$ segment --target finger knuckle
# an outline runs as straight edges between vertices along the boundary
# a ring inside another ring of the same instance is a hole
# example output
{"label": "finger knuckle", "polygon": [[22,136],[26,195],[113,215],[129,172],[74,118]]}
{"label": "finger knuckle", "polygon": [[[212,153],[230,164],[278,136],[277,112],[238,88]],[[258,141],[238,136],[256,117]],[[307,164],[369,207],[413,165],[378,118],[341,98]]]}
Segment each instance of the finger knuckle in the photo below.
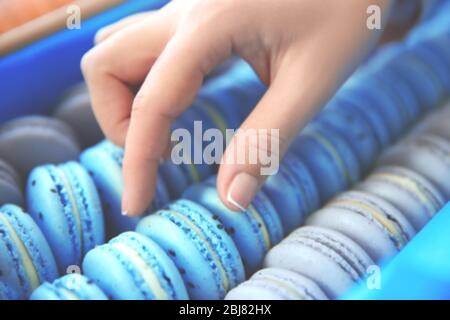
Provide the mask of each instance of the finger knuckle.
{"label": "finger knuckle", "polygon": [[187,17],[189,24],[194,24],[198,26],[210,25],[212,24],[217,25],[218,21],[225,20],[223,19],[235,10],[236,6],[233,4],[237,1],[233,0],[200,0],[195,3],[188,12]]}
{"label": "finger knuckle", "polygon": [[98,65],[99,57],[99,52],[97,48],[93,48],[84,54],[81,60],[81,69],[86,78],[87,77],[90,76],[93,71],[95,71]]}

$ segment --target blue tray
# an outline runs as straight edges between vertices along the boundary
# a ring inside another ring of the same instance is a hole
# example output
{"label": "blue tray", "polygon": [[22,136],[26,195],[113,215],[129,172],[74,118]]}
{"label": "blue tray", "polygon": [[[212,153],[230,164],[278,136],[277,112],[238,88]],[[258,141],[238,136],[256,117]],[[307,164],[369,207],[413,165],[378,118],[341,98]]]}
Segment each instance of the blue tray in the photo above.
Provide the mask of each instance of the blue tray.
{"label": "blue tray", "polygon": [[168,0],[131,0],[82,22],[81,30],[63,30],[30,45],[5,57],[0,58],[0,122],[25,114],[44,114],[50,112],[64,91],[81,80],[80,61],[82,56],[93,44],[93,37],[98,29],[123,17],[140,11],[159,8]]}
{"label": "blue tray", "polygon": [[391,262],[381,269],[380,277],[380,285],[379,289],[368,289],[367,285],[364,283],[350,292],[344,299],[368,299],[372,300],[379,299],[434,299],[432,300],[450,299],[450,202],[433,219]]}

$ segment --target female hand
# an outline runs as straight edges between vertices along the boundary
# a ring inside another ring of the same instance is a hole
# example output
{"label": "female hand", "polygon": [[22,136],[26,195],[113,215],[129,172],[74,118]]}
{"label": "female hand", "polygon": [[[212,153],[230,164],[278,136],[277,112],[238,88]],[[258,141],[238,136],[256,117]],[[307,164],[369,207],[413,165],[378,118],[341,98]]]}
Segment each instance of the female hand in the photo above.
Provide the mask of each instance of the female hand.
{"label": "female hand", "polygon": [[[174,0],[160,10],[129,17],[100,31],[96,38],[97,45],[85,55],[82,61],[82,69],[90,91],[95,114],[105,134],[112,142],[126,147],[123,168],[125,186],[122,210],[129,216],[139,215],[148,207],[154,194],[157,171],[160,158],[167,153],[171,122],[176,118],[192,103],[207,73],[232,54],[237,54],[250,63],[260,77],[270,88],[240,129],[279,129],[280,156],[284,153],[293,137],[327,101],[377,41],[379,32],[367,28],[368,7],[375,4],[381,8],[383,23],[391,6],[391,0],[357,0],[335,1],[298,0]],[[220,166],[217,184],[219,195],[226,206],[236,211],[247,207],[265,179],[260,173],[260,164],[239,164],[227,163]],[[235,136],[227,149],[224,156],[231,152],[245,152],[254,147]]]}

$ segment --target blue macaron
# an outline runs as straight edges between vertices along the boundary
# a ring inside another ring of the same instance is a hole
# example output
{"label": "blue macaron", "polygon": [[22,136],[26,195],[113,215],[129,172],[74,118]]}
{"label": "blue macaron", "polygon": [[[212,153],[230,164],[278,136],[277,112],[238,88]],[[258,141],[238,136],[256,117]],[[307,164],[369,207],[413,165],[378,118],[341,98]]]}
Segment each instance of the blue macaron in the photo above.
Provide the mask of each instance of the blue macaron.
{"label": "blue macaron", "polygon": [[149,238],[136,232],[125,232],[109,241],[109,243],[96,247],[87,254],[83,262],[83,270],[85,275],[96,283],[110,299],[119,300],[184,300],[189,298],[181,276],[175,265],[162,248]]}
{"label": "blue macaron", "polygon": [[[124,150],[106,140],[88,149],[81,154],[80,159],[81,163],[90,174],[98,190],[103,207],[108,238],[121,232],[134,230],[140,219],[137,217],[133,218],[127,217],[122,215],[121,202],[124,185],[122,173],[122,166],[124,154]],[[169,196],[166,185],[158,175],[155,194],[152,204],[148,211],[153,212],[161,208],[169,202]]]}
{"label": "blue macaron", "polygon": [[[411,45],[410,49],[412,52],[412,54],[422,61],[437,77],[444,91],[449,92],[450,90],[450,75],[448,71],[450,68],[450,48],[446,56],[443,51],[438,49],[437,44],[440,40],[439,38],[437,39],[430,39],[423,42],[418,43]],[[447,42],[448,45],[450,45],[450,38]]]}
{"label": "blue macaron", "polygon": [[382,50],[387,57],[386,59],[379,59],[380,66],[383,70],[390,69],[395,73],[397,79],[406,83],[412,88],[417,96],[420,105],[424,111],[436,107],[442,96],[442,88],[436,75],[421,61],[415,57],[403,44],[396,44]]}
{"label": "blue macaron", "polygon": [[278,214],[282,223],[285,234],[289,233],[300,225],[308,214],[317,209],[320,205],[319,193],[313,177],[305,165],[300,158],[291,152],[288,152],[281,163],[278,173],[268,177],[261,190],[268,196]]}
{"label": "blue macaron", "polygon": [[[196,112],[194,108],[190,108],[177,119],[172,124],[171,128],[172,132],[171,136],[172,142],[172,150],[171,152],[172,160],[174,155],[183,161],[179,164],[185,175],[191,183],[200,182],[213,174],[214,168],[203,161],[203,150],[206,144],[203,140],[203,131],[209,127],[208,123],[204,128],[200,113]],[[200,155],[200,159],[197,159],[196,155]],[[198,129],[194,129],[196,125]],[[186,142],[188,139],[188,145]]]}
{"label": "blue macaron", "polygon": [[325,202],[336,194],[346,189],[359,180],[361,173],[359,163],[353,151],[348,143],[340,134],[330,127],[326,127],[319,122],[309,124],[293,142],[291,145],[290,150],[299,156],[310,171],[314,178],[319,191],[321,202]]}
{"label": "blue macaron", "polygon": [[22,205],[23,201],[23,196],[21,188],[21,182],[18,174],[14,168],[10,165],[1,159],[0,160],[0,205],[3,204],[9,203],[11,204]]}
{"label": "blue macaron", "polygon": [[347,140],[348,143],[352,148],[359,161],[361,168],[363,172],[370,168],[380,149],[375,134],[372,130],[370,124],[359,110],[351,104],[347,104],[345,100],[341,100],[334,98],[318,116],[315,120],[323,125],[334,129]]}
{"label": "blue macaron", "polygon": [[170,204],[167,208],[147,217],[140,222],[137,228],[137,232],[144,234],[160,245],[172,259],[183,277],[188,292],[191,299],[223,299],[226,293],[245,279],[245,272],[240,255],[232,239],[227,233],[224,226],[207,210],[201,206],[191,201],[182,199]]}
{"label": "blue macaron", "polygon": [[170,199],[176,199],[180,198],[182,194],[188,187],[191,183],[181,167],[183,165],[178,165],[174,164],[171,160],[166,160],[159,164],[158,173],[160,174],[162,179],[167,187],[168,194]]}
{"label": "blue macaron", "polygon": [[[366,108],[373,112],[380,114],[383,118],[385,123],[388,128],[391,142],[402,134],[407,124],[408,120],[397,104],[390,97],[383,93],[379,85],[379,80],[373,77],[369,76],[370,72],[363,72],[359,77],[352,76],[344,85],[340,90],[352,89],[352,98],[357,99]],[[376,73],[379,74],[389,72],[389,70],[383,70],[382,72],[377,70]],[[391,76],[395,78],[395,74]]]}
{"label": "blue macaron", "polygon": [[368,104],[367,101],[362,94],[358,92],[357,88],[342,88],[336,93],[335,98],[341,101],[347,105],[352,106],[362,114],[366,119],[373,131],[376,137],[380,149],[383,149],[389,145],[390,145],[393,138],[391,135],[388,125],[384,118],[384,115],[378,109],[375,105]]}
{"label": "blue macaron", "polygon": [[29,215],[23,212],[19,207],[12,205],[6,205],[0,208],[0,297],[3,299],[27,299],[34,289],[35,289],[42,283],[48,281],[53,281],[58,275],[56,263],[51,250],[47,242],[39,228]]}
{"label": "blue macaron", "polygon": [[96,246],[104,242],[105,233],[103,215],[100,200],[94,184],[87,171],[79,164],[75,162],[69,162],[61,165],[47,165],[35,168],[30,174],[27,185],[27,202],[30,213],[45,235],[52,249],[61,272],[64,273],[69,266],[80,265],[84,254]]}
{"label": "blue macaron", "polygon": [[221,76],[207,83],[200,91],[198,96],[200,101],[205,101],[214,106],[217,111],[223,116],[228,124],[228,128],[237,129],[240,125],[250,113],[265,93],[267,88],[262,83],[255,72],[249,64],[242,60],[238,60],[228,71]]}
{"label": "blue macaron", "polygon": [[215,186],[215,177],[212,177],[203,183],[191,186],[183,195],[183,197],[198,203],[207,209],[212,213],[214,218],[218,220],[233,240],[241,255],[247,276],[251,275],[261,266],[265,253],[274,245],[281,241],[284,233],[282,224],[276,211],[267,196],[262,192],[258,193],[247,210],[239,213],[230,210],[222,203]]}
{"label": "blue macaron", "polygon": [[34,291],[30,298],[32,300],[106,300],[108,299],[102,291],[93,281],[78,273],[65,275],[51,283],[47,282],[43,284]]}

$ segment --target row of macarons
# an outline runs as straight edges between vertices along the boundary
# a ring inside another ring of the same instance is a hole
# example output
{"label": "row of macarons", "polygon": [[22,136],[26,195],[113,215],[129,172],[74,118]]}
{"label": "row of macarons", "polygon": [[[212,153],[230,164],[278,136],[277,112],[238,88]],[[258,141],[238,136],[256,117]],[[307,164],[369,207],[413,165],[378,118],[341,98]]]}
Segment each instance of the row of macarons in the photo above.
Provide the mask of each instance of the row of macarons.
{"label": "row of macarons", "polygon": [[334,198],[323,208],[315,212],[307,219],[306,224],[293,232],[279,244],[270,250],[265,258],[264,268],[256,273],[248,280],[229,292],[225,298],[230,300],[273,299],[333,299],[340,298],[359,282],[366,281],[375,268],[383,265],[403,248],[450,199],[450,130],[448,126],[450,119],[450,107],[432,115],[410,135],[380,157],[379,165],[363,182],[355,186],[354,190],[345,192]]}
{"label": "row of macarons", "polygon": [[[259,193],[248,210],[240,214],[232,213],[222,205],[211,177],[204,184],[191,186],[180,199],[140,221],[135,232],[124,232],[106,244],[89,251],[83,262],[83,275],[68,275],[51,283],[46,283],[34,292],[32,299],[68,299],[72,298],[95,299],[220,299],[230,290],[226,299],[318,299],[337,298],[363,279],[372,266],[381,265],[400,251],[450,198],[450,131],[445,125],[450,120],[450,107],[434,113],[415,129],[411,135],[383,154],[375,171],[352,191],[346,192],[334,198],[323,208],[309,216],[306,226],[294,231],[280,243],[283,225],[264,190]],[[241,283],[247,275],[253,274],[267,250],[264,260],[265,269],[255,273],[249,281]]]}
{"label": "row of macarons", "polygon": [[[260,264],[266,251],[280,240],[283,234],[281,228],[285,226],[285,233],[299,225],[305,214],[314,210],[321,201],[325,201],[334,194],[344,189],[359,178],[358,162],[349,143],[330,126],[326,126],[317,121],[296,140],[305,141],[293,144],[301,147],[297,149],[304,164],[296,159],[284,179],[289,182],[289,178],[295,177],[290,182],[292,186],[288,202],[281,201],[279,196],[272,196],[273,203],[280,214],[277,225],[282,227],[273,227],[273,221],[277,221],[277,216],[273,214],[267,216],[272,222],[272,228],[265,225],[266,232],[256,230],[264,226],[257,218],[266,207],[270,207],[270,201],[261,201],[266,204],[245,217],[246,221],[235,226],[249,226],[254,232],[254,240],[262,250],[256,250],[247,239],[235,241],[240,249],[248,274],[252,273]],[[55,252],[56,260],[60,262],[60,270],[74,262],[79,262],[83,255],[96,243],[102,243],[103,226],[100,219],[98,200],[95,195],[95,189],[89,179],[80,166],[73,163],[57,167],[49,166],[36,169],[29,180],[29,210],[41,226]],[[120,169],[123,150],[105,142],[85,152],[85,157],[81,156],[81,161],[88,169],[100,193],[105,211],[121,207],[111,205],[111,199],[118,203],[120,199],[121,177]],[[133,230],[139,221],[123,220],[131,225],[125,226],[129,230]],[[106,211],[107,221],[114,223],[114,217],[122,217],[116,214],[110,217]],[[221,201],[214,201],[214,196],[205,196],[206,201],[211,201],[217,205]],[[337,182],[330,189],[327,182],[331,178]],[[115,226],[123,229],[125,224],[119,221]],[[370,132],[374,128],[369,125],[364,129]],[[228,228],[228,232],[235,233],[235,228]],[[321,154],[323,161],[316,161],[316,155],[320,158]],[[335,114],[341,109],[326,112]],[[165,197],[156,195],[157,200]],[[165,193],[162,186],[160,195]],[[279,186],[271,189],[280,190]],[[81,204],[78,209],[77,199]],[[293,206],[286,208],[286,203]],[[203,194],[194,192],[195,196]],[[209,183],[213,191],[213,183]],[[354,180],[348,180],[349,175]],[[91,210],[86,216],[86,210]],[[267,241],[272,235],[272,241]],[[199,199],[194,199],[203,204]],[[101,236],[96,239],[96,234]],[[300,190],[295,186],[301,186]],[[269,225],[268,221],[262,221]]]}
{"label": "row of macarons", "polygon": [[[247,212],[236,214],[226,209],[219,199],[213,177],[202,184],[196,184],[183,193],[183,198],[191,200],[181,200],[168,206],[177,209],[159,211],[141,221],[136,220],[137,230],[155,240],[171,258],[182,260],[175,263],[186,284],[190,298],[221,298],[227,291],[259,268],[267,251],[281,240],[284,235],[301,223],[307,214],[318,208],[321,198],[316,182],[317,176],[311,174],[302,159],[291,152],[283,162],[279,174],[270,178]],[[124,150],[105,142],[95,148],[96,153],[88,158],[81,157],[82,162],[87,168],[91,162],[98,168],[90,167],[91,176],[78,164],[70,163],[59,166],[48,166],[35,169],[29,179],[29,209],[47,237],[63,273],[65,268],[83,260],[84,253],[89,252],[83,263],[85,273],[104,286],[111,285],[118,286],[116,278],[112,281],[109,273],[105,272],[101,261],[114,262],[101,256],[97,258],[98,249],[88,250],[103,242],[103,230],[101,209],[91,177],[96,181],[96,174],[106,172],[104,178],[112,179],[103,183],[105,188],[121,186],[120,162]],[[434,133],[445,134],[449,111],[448,106],[425,121],[419,128],[423,131],[430,130]],[[145,267],[149,270],[161,268],[147,262],[131,268],[143,253],[131,258],[116,258],[116,264],[128,266],[127,272],[135,268],[134,273],[147,274],[138,268]],[[115,294],[113,289],[108,289],[108,296],[114,298],[156,298],[145,291],[138,291],[135,287],[133,292],[120,290]],[[445,164],[439,158],[434,166],[438,172],[428,178],[445,188]],[[104,189],[99,194],[120,201],[120,192],[116,190],[115,195],[106,193]],[[75,216],[72,211],[77,205],[73,200],[79,193],[83,205],[79,207]],[[224,259],[224,253],[230,261],[212,263],[211,258]],[[188,236],[182,234],[175,236],[180,225]],[[412,219],[416,229],[421,227],[420,221]],[[341,154],[334,146],[330,155]],[[114,173],[104,169],[115,165]],[[219,265],[228,267],[232,270],[219,270]],[[414,159],[407,150],[405,159]],[[443,188],[441,192],[448,196],[450,191]],[[335,145],[332,140],[325,140],[329,146]],[[217,279],[223,279],[222,285],[216,283]],[[193,247],[187,250],[188,243],[193,243]],[[420,148],[412,153],[420,155]],[[126,283],[130,278],[121,276]],[[133,239],[142,237],[131,234]],[[155,263],[159,260],[154,257],[151,261]],[[116,239],[125,238],[123,234]],[[201,252],[196,258],[195,252]],[[136,227],[130,226],[130,231]],[[307,154],[318,155],[314,152]]]}

